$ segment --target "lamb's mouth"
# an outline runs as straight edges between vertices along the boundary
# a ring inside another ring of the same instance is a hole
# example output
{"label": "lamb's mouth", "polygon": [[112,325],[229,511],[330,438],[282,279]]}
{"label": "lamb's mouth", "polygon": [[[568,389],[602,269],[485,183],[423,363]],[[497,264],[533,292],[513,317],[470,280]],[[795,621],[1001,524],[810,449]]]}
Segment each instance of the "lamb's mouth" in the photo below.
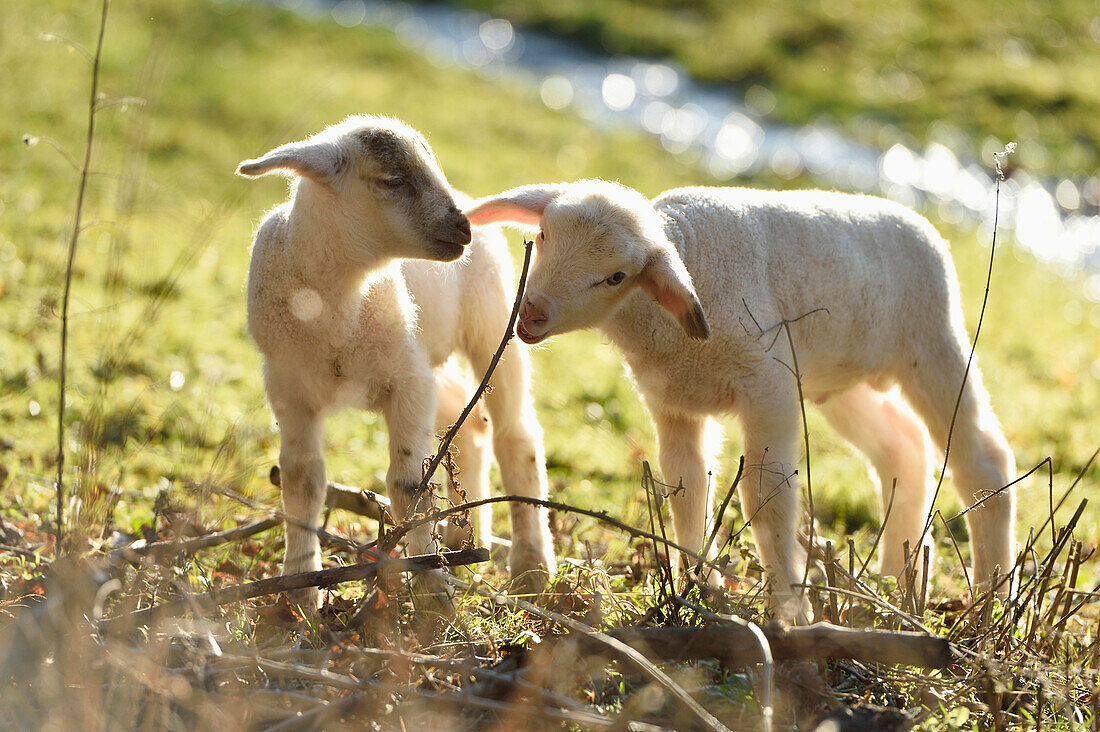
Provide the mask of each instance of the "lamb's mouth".
{"label": "lamb's mouth", "polygon": [[461,257],[466,250],[466,245],[444,239],[438,238],[433,240],[437,250],[442,256],[442,261],[453,261]]}
{"label": "lamb's mouth", "polygon": [[545,333],[541,335],[532,335],[525,329],[522,322],[517,322],[516,327],[516,333],[520,340],[529,345],[536,344],[546,339],[549,334]]}

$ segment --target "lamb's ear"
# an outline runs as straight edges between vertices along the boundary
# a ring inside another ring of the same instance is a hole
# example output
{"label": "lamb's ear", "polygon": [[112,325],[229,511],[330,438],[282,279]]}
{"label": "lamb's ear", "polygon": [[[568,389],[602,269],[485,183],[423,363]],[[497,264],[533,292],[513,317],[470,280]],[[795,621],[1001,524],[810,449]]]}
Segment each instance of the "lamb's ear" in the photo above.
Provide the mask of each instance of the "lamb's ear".
{"label": "lamb's ear", "polygon": [[288,144],[275,148],[261,158],[243,161],[237,168],[236,174],[249,177],[263,176],[275,172],[295,174],[311,178],[322,183],[328,182],[340,172],[345,163],[343,154],[338,146],[330,142],[317,142],[303,141]]}
{"label": "lamb's ear", "polygon": [[547,205],[564,190],[564,184],[535,184],[518,187],[494,196],[485,197],[477,200],[464,212],[472,224],[487,224],[497,222],[508,222],[527,225],[538,224]]}
{"label": "lamb's ear", "polygon": [[710,332],[709,326],[693,286],[690,275],[674,248],[669,244],[659,244],[654,247],[640,275],[640,286],[675,318],[691,338],[702,340],[709,338]]}

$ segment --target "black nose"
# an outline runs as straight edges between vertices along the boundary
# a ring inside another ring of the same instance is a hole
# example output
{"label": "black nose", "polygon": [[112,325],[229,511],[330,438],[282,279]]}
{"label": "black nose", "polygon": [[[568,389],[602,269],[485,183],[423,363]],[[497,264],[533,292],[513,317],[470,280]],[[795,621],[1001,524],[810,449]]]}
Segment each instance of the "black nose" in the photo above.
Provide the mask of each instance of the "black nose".
{"label": "black nose", "polygon": [[469,241],[471,237],[471,229],[470,222],[463,214],[460,219],[455,223],[455,228]]}

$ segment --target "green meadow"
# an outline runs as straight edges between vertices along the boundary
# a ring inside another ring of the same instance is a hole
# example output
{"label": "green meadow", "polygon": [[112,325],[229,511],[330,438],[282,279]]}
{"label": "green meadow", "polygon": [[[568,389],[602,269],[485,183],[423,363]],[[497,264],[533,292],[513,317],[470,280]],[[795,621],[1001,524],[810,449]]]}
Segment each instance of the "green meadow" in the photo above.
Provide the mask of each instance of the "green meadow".
{"label": "green meadow", "polygon": [[[543,109],[532,92],[433,65],[382,31],[340,28],[331,23],[248,3],[116,2],[108,22],[90,187],[73,281],[66,420],[68,515],[74,523],[99,536],[106,525],[131,531],[152,519],[157,494],[193,508],[208,522],[250,511],[226,491],[271,508],[278,500],[265,475],[277,456],[277,434],[264,401],[258,356],[245,331],[243,288],[252,230],[264,212],[286,197],[282,179],[247,181],[232,175],[237,162],[359,111],[397,116],[426,132],[454,186],[477,197],[525,182],[593,177],[617,179],[651,195],[678,185],[713,182],[692,159],[671,156],[641,135],[595,131],[571,114]],[[51,519],[56,446],[60,301],[77,178],[70,160],[82,155],[90,64],[66,39],[91,47],[98,13],[91,5],[19,1],[0,30],[0,101],[9,112],[0,119],[0,412],[2,511],[44,525]],[[1082,278],[1059,277],[1023,254],[1001,236],[977,356],[1022,472],[1050,456],[1056,495],[1082,471],[1100,436],[1100,307],[1083,296]],[[639,484],[642,460],[656,460],[653,430],[614,350],[592,332],[559,337],[534,351],[536,392],[555,497],[577,505],[606,509],[628,521],[641,521],[645,510]],[[814,504],[825,534],[873,537],[878,493],[859,458],[828,432],[810,410]],[[328,445],[330,479],[354,485],[376,485],[386,468],[384,428],[376,414],[348,413],[332,420]],[[945,227],[961,278],[968,321],[974,328],[983,292],[991,242]],[[1030,518],[1048,512],[1046,477],[1022,487],[1019,532],[1026,533]],[[724,492],[740,454],[737,425],[731,420],[714,483]],[[1087,471],[1078,495],[1094,494],[1100,467]],[[962,508],[948,490],[939,503],[949,517]],[[1097,537],[1096,513],[1089,511],[1079,528]]]}

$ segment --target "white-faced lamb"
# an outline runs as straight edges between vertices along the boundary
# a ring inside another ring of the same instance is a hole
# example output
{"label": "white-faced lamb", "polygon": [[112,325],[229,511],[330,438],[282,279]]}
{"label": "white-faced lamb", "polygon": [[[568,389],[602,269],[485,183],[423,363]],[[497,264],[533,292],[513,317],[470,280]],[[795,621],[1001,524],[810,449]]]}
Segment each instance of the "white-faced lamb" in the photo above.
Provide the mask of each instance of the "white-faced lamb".
{"label": "white-faced lamb", "polygon": [[[425,459],[436,449],[435,429],[452,421],[461,405],[461,386],[439,369],[453,353],[463,354],[479,376],[485,370],[508,323],[514,296],[511,263],[503,237],[489,228],[473,232],[457,204],[470,201],[452,190],[425,138],[400,121],[374,116],[353,116],[304,141],[284,145],[239,166],[238,173],[249,177],[281,172],[296,177],[289,200],[268,213],[256,232],[248,281],[248,325],[263,355],[266,392],[280,428],[281,487],[287,523],[284,574],[321,568],[318,536],[327,483],[323,455],[323,420],[328,413],[347,406],[380,411],[389,435],[389,464],[385,484],[398,520],[436,507],[432,491],[417,494]],[[546,499],[547,491],[542,436],[529,391],[529,366],[524,349],[511,348],[502,357],[485,398],[495,455],[507,493]],[[526,589],[538,588],[555,567],[546,511],[528,505],[512,504],[511,573]],[[483,422],[463,428],[458,443],[459,479],[470,501],[486,496],[487,466],[479,443],[485,443]],[[416,553],[435,551],[432,528],[426,526],[408,535],[408,548]],[[477,512],[474,523],[482,541],[489,540],[488,508]],[[321,600],[315,589],[299,598],[313,607]],[[446,389],[439,403],[445,407],[437,416],[437,381]]]}
{"label": "white-faced lamb", "polygon": [[703,436],[711,416],[736,413],[742,425],[746,468],[739,487],[741,507],[772,580],[773,598],[783,615],[805,618],[808,609],[802,589],[806,559],[796,537],[800,503],[796,478],[801,430],[796,364],[806,402],[816,403],[834,428],[865,455],[879,477],[888,514],[880,547],[882,572],[900,576],[906,564],[905,542],[915,558],[932,543],[924,530],[931,497],[933,442],[942,452],[950,442],[949,471],[965,505],[981,504],[968,514],[976,580],[987,585],[1012,567],[1014,515],[1013,479],[1015,464],[975,365],[965,377],[970,349],[961,308],[957,277],[945,242],[928,221],[903,206],[880,198],[815,191],[779,192],[700,187],[671,190],[651,201],[621,184],[590,180],[566,184],[529,185],[480,200],[465,211],[474,225],[500,221],[540,226],[525,304],[516,331],[527,344],[574,329],[598,326],[623,353],[655,422],[664,481],[684,488],[671,496],[676,538],[685,547],[699,552],[711,513],[710,476]]}

